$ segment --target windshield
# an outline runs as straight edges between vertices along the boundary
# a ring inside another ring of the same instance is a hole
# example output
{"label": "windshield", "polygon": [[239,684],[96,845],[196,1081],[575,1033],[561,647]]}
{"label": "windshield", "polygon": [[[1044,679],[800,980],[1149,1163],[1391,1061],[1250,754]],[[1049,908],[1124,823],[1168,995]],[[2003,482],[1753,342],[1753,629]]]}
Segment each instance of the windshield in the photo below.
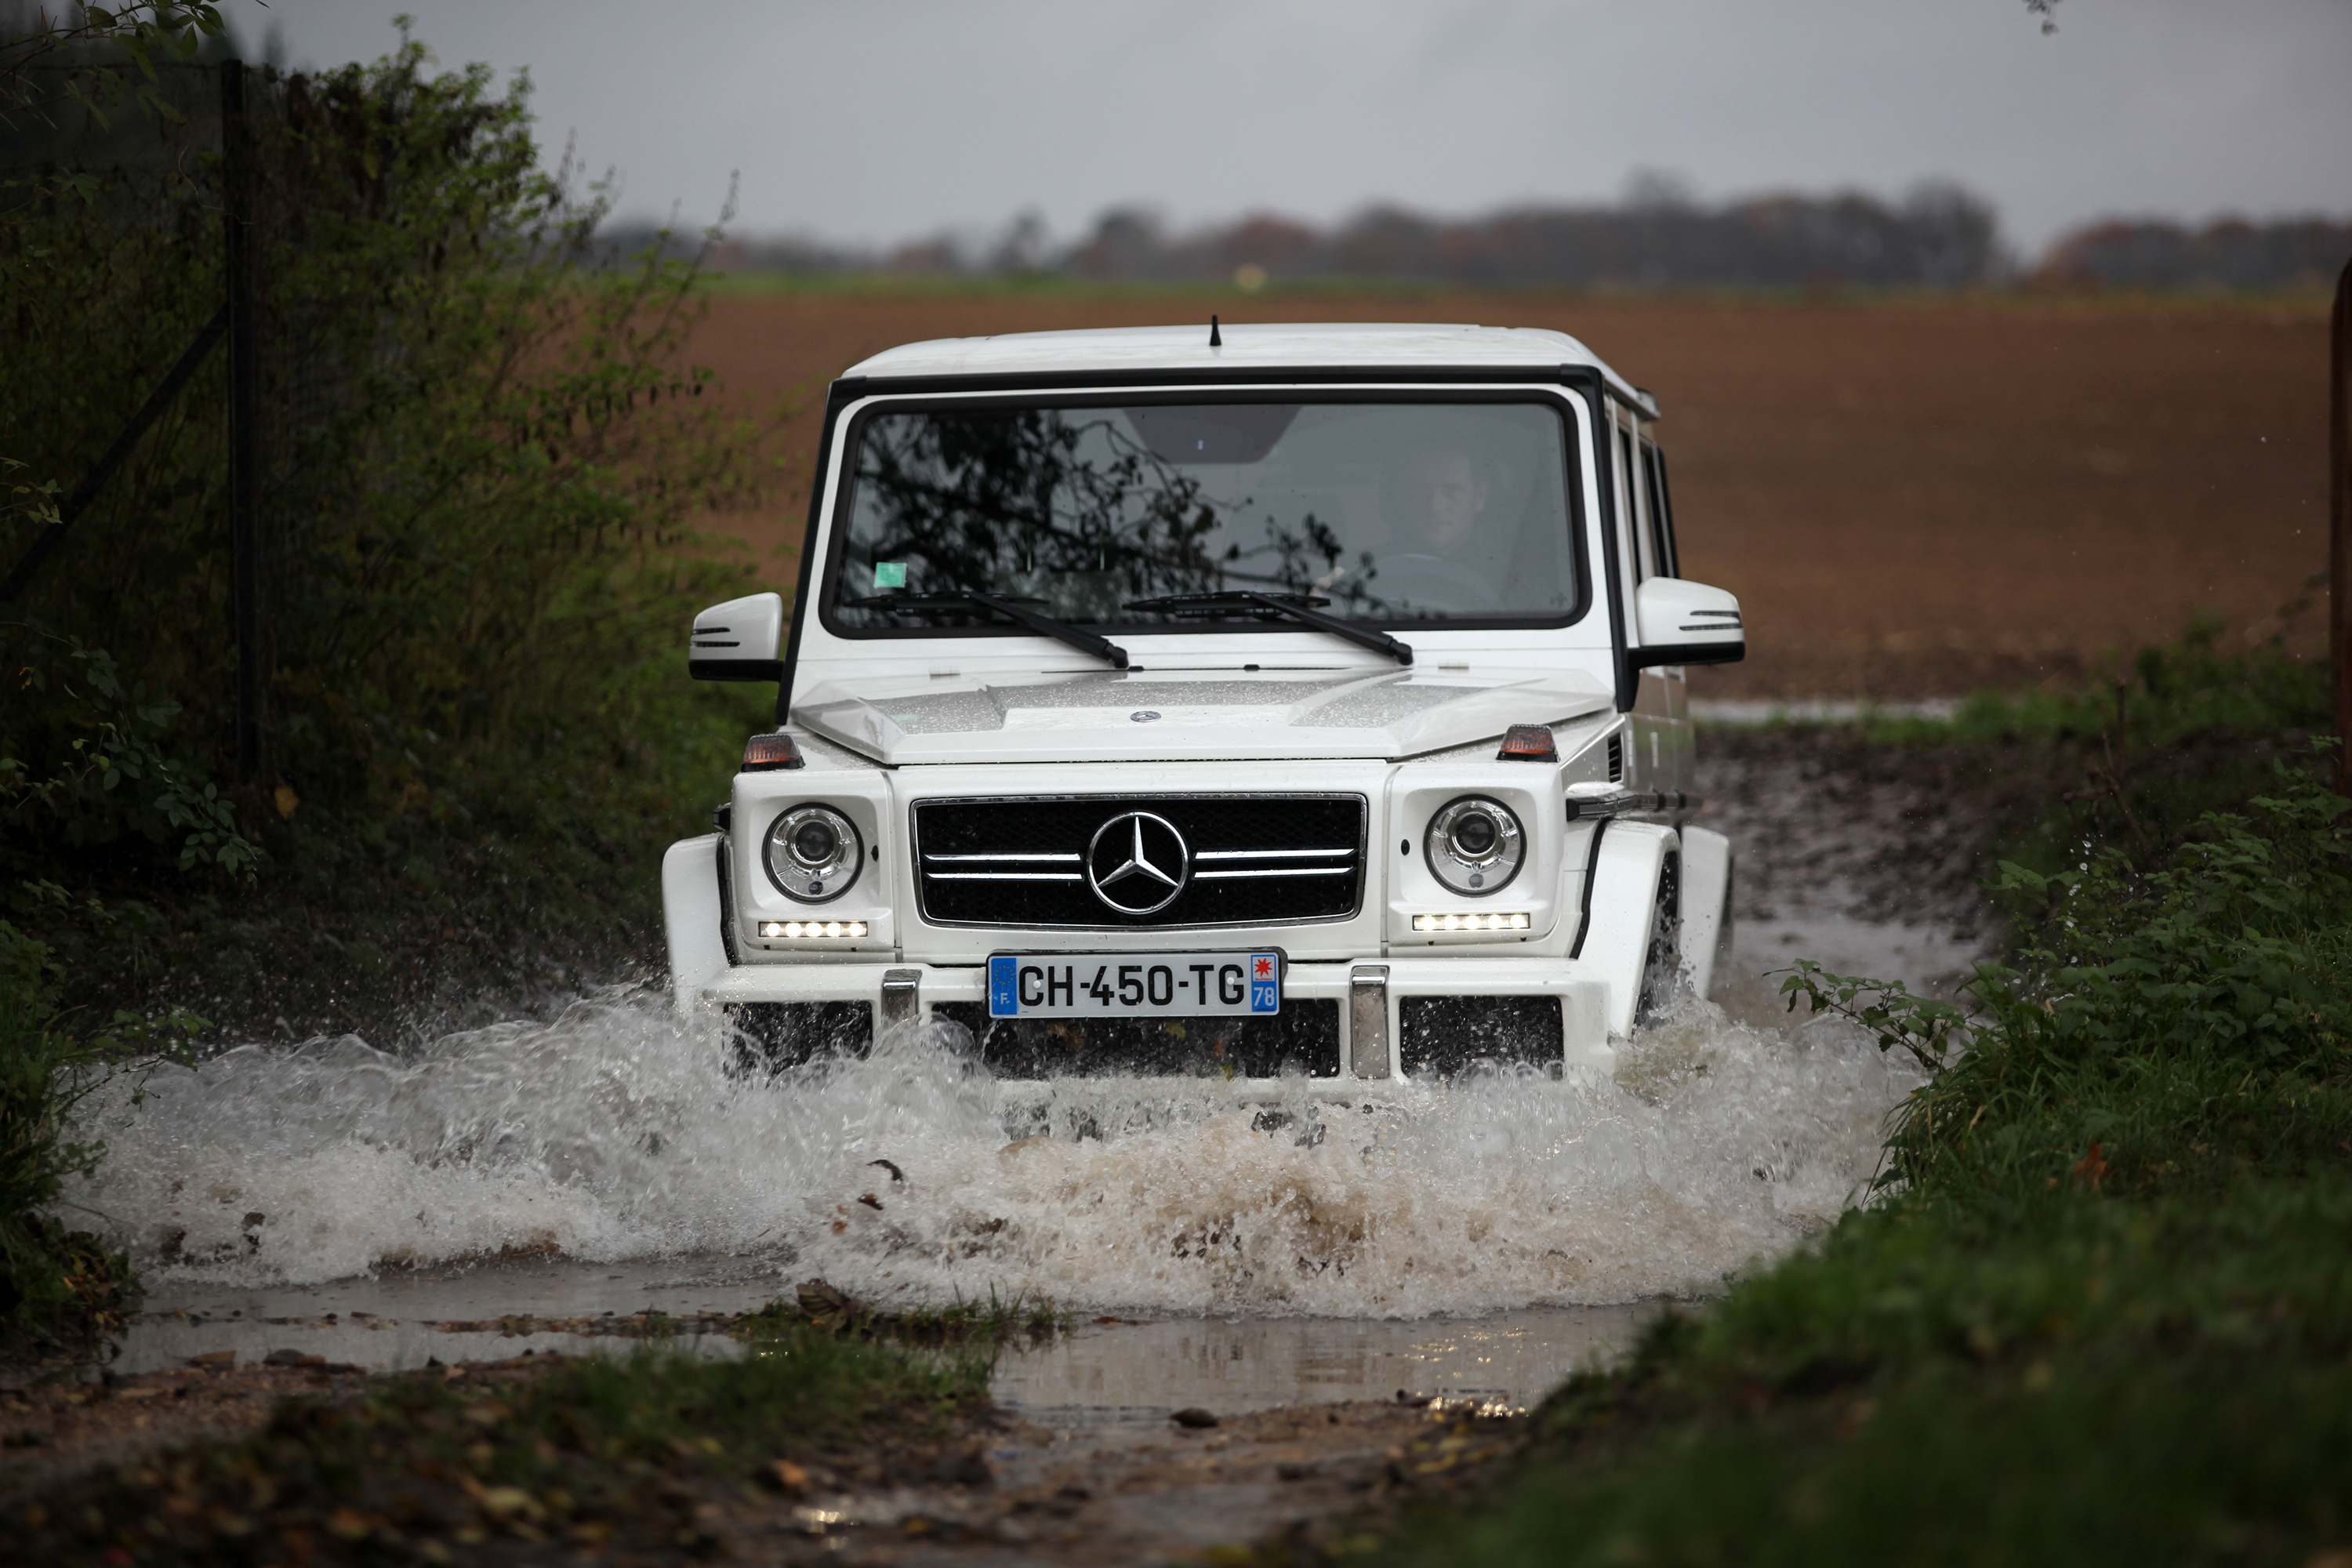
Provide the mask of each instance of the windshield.
{"label": "windshield", "polygon": [[1533,401],[1232,401],[1116,406],[1087,402],[879,409],[856,426],[842,536],[835,552],[828,617],[844,631],[1004,625],[1003,618],[956,595],[984,593],[1063,622],[1097,626],[1263,619],[1268,607],[1238,600],[1139,605],[1176,595],[1274,594],[1353,621],[1560,624],[1582,603],[1569,510],[1567,426],[1555,404]]}

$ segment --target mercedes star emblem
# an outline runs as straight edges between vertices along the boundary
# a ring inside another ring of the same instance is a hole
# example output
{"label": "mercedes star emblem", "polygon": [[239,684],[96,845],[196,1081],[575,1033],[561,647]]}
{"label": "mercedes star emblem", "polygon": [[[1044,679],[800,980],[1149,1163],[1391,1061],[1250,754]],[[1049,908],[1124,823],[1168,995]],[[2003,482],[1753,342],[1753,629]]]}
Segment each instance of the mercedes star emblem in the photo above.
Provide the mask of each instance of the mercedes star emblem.
{"label": "mercedes star emblem", "polygon": [[1189,879],[1189,850],[1180,832],[1166,818],[1137,810],[1114,816],[1100,826],[1089,845],[1087,858],[1087,880],[1097,898],[1108,908],[1129,916],[1147,915],[1163,909],[1181,893]]}

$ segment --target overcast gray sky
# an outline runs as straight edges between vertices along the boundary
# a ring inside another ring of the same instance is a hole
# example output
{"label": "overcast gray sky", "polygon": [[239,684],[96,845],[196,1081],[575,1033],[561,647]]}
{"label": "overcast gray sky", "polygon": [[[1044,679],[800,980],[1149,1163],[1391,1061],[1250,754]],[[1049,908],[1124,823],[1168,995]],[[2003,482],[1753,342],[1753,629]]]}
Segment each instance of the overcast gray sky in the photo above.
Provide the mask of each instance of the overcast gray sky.
{"label": "overcast gray sky", "polygon": [[709,220],[740,169],[739,233],[801,232],[871,244],[942,230],[992,231],[1028,207],[1066,238],[1113,203],[1151,204],[1180,225],[1265,209],[1325,222],[1378,199],[1455,216],[1517,202],[1612,199],[1637,168],[1677,174],[1705,199],[1765,190],[1855,186],[1891,195],[1927,177],[1954,177],[1998,203],[2009,237],[2029,253],[2074,223],[2100,215],[2352,212],[2352,0],[2061,0],[2051,37],[2017,0],[725,0],[657,7],[629,0],[226,0],[248,41],[274,20],[290,61],[327,64],[383,53],[401,9],[444,61],[530,68],[543,142],[621,175],[623,215]]}

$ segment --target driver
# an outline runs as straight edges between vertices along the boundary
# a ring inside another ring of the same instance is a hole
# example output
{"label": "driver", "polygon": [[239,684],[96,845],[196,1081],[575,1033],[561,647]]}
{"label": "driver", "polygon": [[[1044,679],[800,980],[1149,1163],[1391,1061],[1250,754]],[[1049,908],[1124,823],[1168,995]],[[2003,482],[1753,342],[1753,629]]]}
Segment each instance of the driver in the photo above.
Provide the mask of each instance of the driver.
{"label": "driver", "polygon": [[1468,453],[1456,447],[1425,454],[1413,468],[1407,521],[1418,529],[1424,552],[1448,559],[1461,559],[1486,508],[1491,486],[1474,465]]}
{"label": "driver", "polygon": [[1488,510],[1495,485],[1488,468],[1465,446],[1449,442],[1424,449],[1405,464],[1391,552],[1384,563],[1382,595],[1421,610],[1450,614],[1475,614],[1496,610],[1502,600],[1496,584],[1509,581],[1510,567]]}

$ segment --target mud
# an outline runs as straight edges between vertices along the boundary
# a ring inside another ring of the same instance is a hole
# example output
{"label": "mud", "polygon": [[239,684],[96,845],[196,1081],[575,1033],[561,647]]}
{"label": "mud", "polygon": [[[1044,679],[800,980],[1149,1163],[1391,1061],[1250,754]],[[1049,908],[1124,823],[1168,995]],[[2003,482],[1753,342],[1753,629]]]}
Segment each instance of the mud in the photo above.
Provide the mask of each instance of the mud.
{"label": "mud", "polygon": [[[753,1483],[705,1473],[659,1484],[657,1517],[571,1531],[560,1561],[684,1562],[1035,1564],[1119,1563],[1240,1552],[1252,1544],[1333,1549],[1381,1510],[1476,1479],[1516,1451],[1523,1423],[1486,1404],[1399,1396],[1224,1415],[1189,1408],[1178,1416],[1062,1434],[1004,1408],[967,1411],[945,1442],[909,1445],[884,1436],[868,1453],[768,1465]],[[252,1435],[288,1397],[335,1405],[362,1391],[357,1369],[335,1365],[232,1368],[216,1364],[110,1379],[102,1387],[50,1389],[0,1398],[6,1465],[0,1468],[0,1510],[38,1537],[74,1524],[75,1475],[104,1464],[153,1486],[153,1505],[185,1525],[184,1545],[236,1546],[305,1561],[377,1561],[361,1542],[374,1521],[337,1515],[322,1539],[310,1508],[259,1483],[211,1492],[155,1458],[171,1447]],[[547,1538],[487,1492],[479,1523],[457,1525],[446,1543],[409,1524],[409,1552],[427,1562],[546,1561]],[[520,1358],[427,1373],[493,1397],[560,1363],[560,1358]]]}

